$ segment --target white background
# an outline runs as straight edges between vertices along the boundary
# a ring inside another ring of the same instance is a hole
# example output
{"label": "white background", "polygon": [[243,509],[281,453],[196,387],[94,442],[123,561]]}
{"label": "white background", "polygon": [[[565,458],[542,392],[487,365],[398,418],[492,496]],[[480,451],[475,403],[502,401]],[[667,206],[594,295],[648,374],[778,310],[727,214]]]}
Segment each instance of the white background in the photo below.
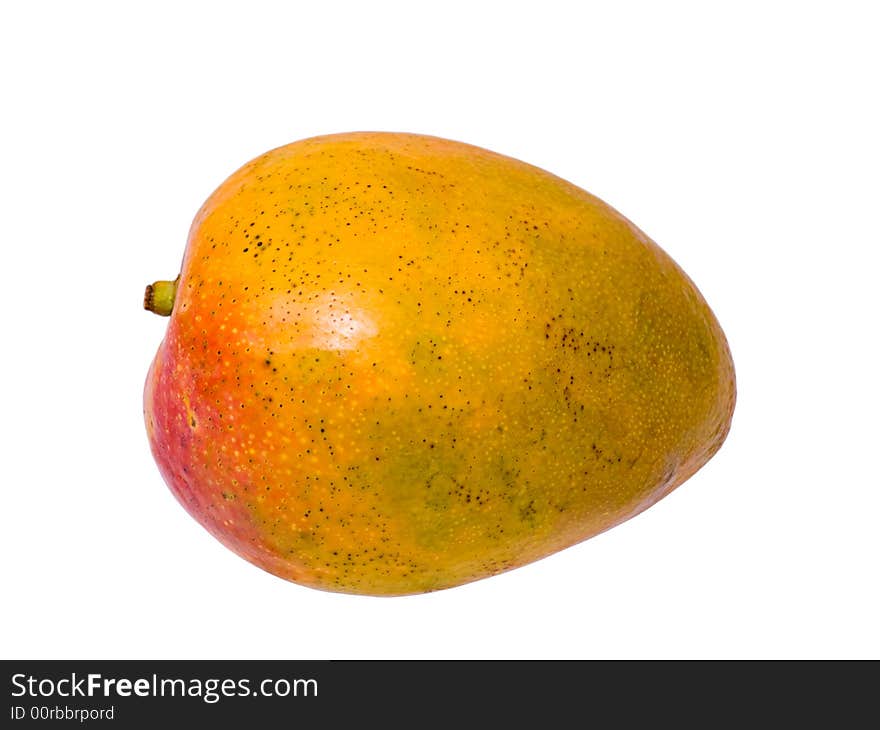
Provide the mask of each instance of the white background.
{"label": "white background", "polygon": [[[870,2],[446,3],[4,3],[0,13],[2,310],[2,585],[0,655],[5,658],[880,658],[880,537],[878,305],[880,150],[878,19]],[[608,533],[529,566],[477,583],[429,595],[386,599],[330,594],[287,583],[249,565],[216,542],[176,504],[149,454],[141,413],[142,381],[168,321],[140,309],[145,283],[177,275],[190,220],[206,196],[240,164],[273,147],[311,135],[353,130],[413,131],[468,141],[531,162],[585,187],[619,209],[665,248],[697,282],[728,335],[738,370],[739,401],[729,441],[705,468],[660,504]]]}

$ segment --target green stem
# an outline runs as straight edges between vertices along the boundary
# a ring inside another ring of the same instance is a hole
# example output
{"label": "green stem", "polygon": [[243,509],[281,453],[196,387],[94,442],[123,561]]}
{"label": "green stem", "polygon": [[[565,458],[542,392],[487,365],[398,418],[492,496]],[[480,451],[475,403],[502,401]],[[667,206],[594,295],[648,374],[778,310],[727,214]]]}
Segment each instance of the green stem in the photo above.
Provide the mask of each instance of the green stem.
{"label": "green stem", "polygon": [[179,277],[172,281],[159,281],[147,286],[144,297],[144,307],[145,309],[161,316],[169,316],[173,308]]}

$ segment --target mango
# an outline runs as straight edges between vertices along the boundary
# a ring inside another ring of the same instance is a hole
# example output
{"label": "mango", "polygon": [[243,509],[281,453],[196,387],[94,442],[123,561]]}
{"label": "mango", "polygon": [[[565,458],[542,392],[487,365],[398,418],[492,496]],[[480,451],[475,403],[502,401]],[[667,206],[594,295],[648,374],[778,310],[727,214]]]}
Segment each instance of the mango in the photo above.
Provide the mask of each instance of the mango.
{"label": "mango", "polygon": [[181,505],[219,541],[245,559],[279,577],[320,590],[381,596],[416,594],[458,586],[530,563],[596,535],[640,513],[687,480],[717,452],[728,434],[735,403],[735,372],[726,338],[701,293],[676,263],[628,219],[583,189],[527,163],[461,142],[414,134],[360,132],[315,137],[274,149],[244,165],[211,193],[192,223],[179,276],[147,287],[145,308],[170,317],[165,335],[146,378],[143,413],[151,449],[162,476]]}

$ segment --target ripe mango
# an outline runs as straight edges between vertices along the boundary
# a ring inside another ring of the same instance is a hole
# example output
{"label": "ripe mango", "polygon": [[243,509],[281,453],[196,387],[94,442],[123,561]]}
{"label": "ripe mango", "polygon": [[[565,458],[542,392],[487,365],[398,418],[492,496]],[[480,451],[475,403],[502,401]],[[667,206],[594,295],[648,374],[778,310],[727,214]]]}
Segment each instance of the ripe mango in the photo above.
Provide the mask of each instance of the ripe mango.
{"label": "ripe mango", "polygon": [[232,174],[203,204],[192,224],[179,277],[148,286],[144,306],[171,319],[147,377],[144,396],[145,427],[159,471],[183,507],[225,546],[268,572],[311,588],[360,594],[403,595],[448,588],[522,566],[600,533],[645,510],[695,473],[718,450],[728,433],[735,402],[734,366],[723,332],[698,289],[672,259],[625,217],[584,190],[532,165],[474,146],[434,137],[397,133],[346,133],[307,139],[267,152]]}

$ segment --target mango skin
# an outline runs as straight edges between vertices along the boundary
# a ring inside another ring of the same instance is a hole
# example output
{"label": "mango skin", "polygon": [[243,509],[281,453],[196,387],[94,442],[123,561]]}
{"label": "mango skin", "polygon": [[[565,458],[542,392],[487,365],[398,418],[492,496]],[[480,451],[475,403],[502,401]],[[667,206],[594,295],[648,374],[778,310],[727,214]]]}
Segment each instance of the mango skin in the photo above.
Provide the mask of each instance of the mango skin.
{"label": "mango skin", "polygon": [[596,535],[645,510],[694,474],[719,449],[729,430],[735,401],[734,367],[724,333],[697,288],[668,255],[622,215],[592,195],[546,171],[475,146],[422,135],[363,132],[310,138],[270,151],[236,171],[204,202],[191,227],[168,330],[148,373],[144,397],[145,422],[153,455],[171,491],[192,516],[232,551],[279,577],[321,590],[372,595],[404,595],[449,588],[527,564]]}

